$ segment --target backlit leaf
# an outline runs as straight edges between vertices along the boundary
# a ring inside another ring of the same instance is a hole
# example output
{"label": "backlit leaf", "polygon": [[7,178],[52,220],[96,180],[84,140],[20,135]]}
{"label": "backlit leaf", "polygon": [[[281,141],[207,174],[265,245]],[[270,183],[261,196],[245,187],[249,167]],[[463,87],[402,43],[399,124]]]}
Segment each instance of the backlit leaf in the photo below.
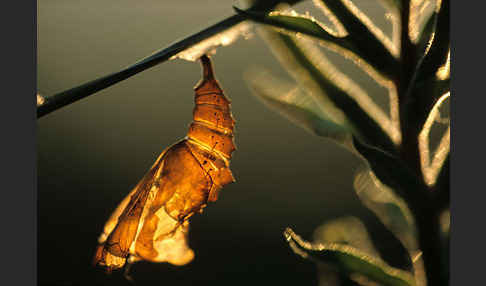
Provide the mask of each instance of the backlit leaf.
{"label": "backlit leaf", "polygon": [[[245,11],[235,8],[236,11],[245,17],[254,21],[297,33],[301,33],[318,39],[325,42],[322,45],[343,55],[352,58],[354,57],[350,53],[367,62],[382,74],[391,77],[395,74],[398,62],[389,50],[358,20],[352,22],[353,29],[358,35],[338,37],[337,34],[333,35],[330,29],[310,16],[296,15],[288,15],[281,12],[264,13]],[[345,26],[349,32],[348,26]],[[359,62],[359,59],[354,59]],[[352,13],[347,14],[352,15]]]}
{"label": "backlit leaf", "polygon": [[372,210],[383,223],[386,226],[390,229],[409,251],[413,251],[417,250],[416,229],[413,217],[405,202],[393,192],[393,190],[380,182],[369,168],[364,168],[356,174],[354,182],[354,187],[358,196],[365,206]]}
{"label": "backlit leaf", "polygon": [[288,35],[281,34],[264,28],[260,30],[262,36],[267,42],[277,58],[290,75],[296,80],[298,84],[317,104],[328,118],[352,130],[354,135],[364,140],[387,150],[395,150],[395,142],[399,141],[399,133],[396,126],[390,119],[371,99],[364,90],[346,75],[339,71],[313,43]]}
{"label": "backlit leaf", "polygon": [[378,252],[375,248],[363,223],[356,217],[349,216],[347,217],[342,217],[331,220],[324,223],[314,230],[314,242],[325,243],[338,243],[351,246],[376,257],[380,256]]}
{"label": "backlit leaf", "polygon": [[350,128],[332,119],[320,108],[318,103],[302,89],[296,85],[273,77],[270,73],[262,69],[254,69],[246,73],[247,82],[254,93],[264,104],[278,112],[295,124],[316,135],[326,137],[333,139],[337,142],[343,144],[350,141]]}
{"label": "backlit leaf", "polygon": [[336,267],[339,271],[348,275],[361,275],[373,281],[386,285],[399,285],[403,286],[410,285],[415,285],[412,275],[408,272],[391,267],[382,260],[367,254],[362,251],[350,246],[336,243],[311,243],[302,239],[289,228],[284,231],[284,235],[293,251],[304,258],[319,262],[319,261],[330,263]]}

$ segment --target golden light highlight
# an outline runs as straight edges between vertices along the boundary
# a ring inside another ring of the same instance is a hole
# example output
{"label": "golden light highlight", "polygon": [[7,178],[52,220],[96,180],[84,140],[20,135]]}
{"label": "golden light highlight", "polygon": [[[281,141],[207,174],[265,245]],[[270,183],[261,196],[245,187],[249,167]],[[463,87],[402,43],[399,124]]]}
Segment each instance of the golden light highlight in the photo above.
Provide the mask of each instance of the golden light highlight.
{"label": "golden light highlight", "polygon": [[437,71],[436,73],[436,77],[440,80],[445,80],[449,78],[450,78],[450,49],[449,49],[446,61]]}
{"label": "golden light highlight", "polygon": [[410,39],[413,43],[417,43],[420,37],[420,33],[424,30],[425,25],[434,12],[437,12],[439,6],[440,8],[440,3],[436,3],[439,1],[412,0],[410,3],[409,29],[409,35]]}
{"label": "golden light highlight", "polygon": [[450,97],[450,92],[447,92],[439,98],[433,107],[419,135],[418,139],[421,167],[421,168],[426,184],[430,186],[435,184],[439,171],[445,160],[450,149],[450,124],[443,136],[431,159],[430,150],[429,137],[431,128],[439,114],[439,109],[443,102]]}
{"label": "golden light highlight", "polygon": [[46,100],[45,99],[43,96],[38,93],[36,95],[37,108],[38,107],[44,104]]}
{"label": "golden light highlight", "polygon": [[178,58],[183,59],[189,61],[195,61],[205,54],[214,54],[217,48],[221,46],[227,46],[231,44],[236,41],[241,35],[246,39],[251,37],[251,24],[245,21],[235,25],[200,42],[171,57],[171,60]]}
{"label": "golden light highlight", "polygon": [[368,29],[387,49],[395,58],[399,58],[399,48],[398,43],[393,42],[390,38],[385,35],[382,30],[373,23],[367,16],[367,15],[362,12],[352,1],[348,0],[341,0],[346,7],[365,25]]}
{"label": "golden light highlight", "polygon": [[[309,20],[324,30],[331,35],[335,37],[343,37],[347,35],[347,32],[331,11],[327,10],[326,16],[328,16],[336,29],[335,30],[323,23],[317,20],[312,16],[308,12],[304,14],[297,13],[295,10],[291,9],[288,4],[279,4],[276,11],[272,11],[267,15],[272,16],[283,16],[298,17]],[[326,11],[324,6],[320,8]]]}
{"label": "golden light highlight", "polygon": [[348,33],[344,27],[333,12],[331,12],[333,11],[326,6],[328,5],[325,5],[324,1],[317,0],[313,0],[314,5],[321,10],[326,17],[330,20],[336,30],[336,36],[340,37],[344,37],[348,35]]}

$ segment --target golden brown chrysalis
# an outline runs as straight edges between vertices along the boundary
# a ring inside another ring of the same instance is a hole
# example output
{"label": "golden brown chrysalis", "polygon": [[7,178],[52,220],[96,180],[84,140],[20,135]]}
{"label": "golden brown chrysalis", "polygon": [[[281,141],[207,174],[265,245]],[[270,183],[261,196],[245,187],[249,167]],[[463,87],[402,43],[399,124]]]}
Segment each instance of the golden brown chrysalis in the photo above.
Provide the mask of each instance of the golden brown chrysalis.
{"label": "golden brown chrysalis", "polygon": [[99,244],[94,257],[94,264],[106,267],[107,271],[123,267],[127,261],[131,263],[142,260],[154,262],[166,262],[176,265],[188,264],[194,258],[194,252],[189,248],[187,240],[188,236],[189,218],[197,212],[201,212],[208,202],[215,202],[222,186],[235,181],[229,166],[232,153],[235,149],[233,138],[234,121],[230,108],[230,102],[225,96],[214,76],[210,60],[205,54],[201,59],[203,70],[203,78],[195,88],[195,107],[193,111],[193,121],[190,125],[186,138],[163,151],[149,171],[115,210],[105,225],[104,230],[98,240]]}

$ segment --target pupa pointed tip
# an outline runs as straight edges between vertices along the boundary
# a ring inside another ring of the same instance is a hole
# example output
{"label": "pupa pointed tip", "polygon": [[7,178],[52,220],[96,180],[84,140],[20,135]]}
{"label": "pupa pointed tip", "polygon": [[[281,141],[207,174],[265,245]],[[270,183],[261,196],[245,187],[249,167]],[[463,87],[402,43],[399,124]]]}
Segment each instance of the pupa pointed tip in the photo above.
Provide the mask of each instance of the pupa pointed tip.
{"label": "pupa pointed tip", "polygon": [[211,61],[208,55],[206,54],[205,54],[200,58],[203,70],[203,75],[204,79],[213,79],[214,77],[213,69],[212,66]]}

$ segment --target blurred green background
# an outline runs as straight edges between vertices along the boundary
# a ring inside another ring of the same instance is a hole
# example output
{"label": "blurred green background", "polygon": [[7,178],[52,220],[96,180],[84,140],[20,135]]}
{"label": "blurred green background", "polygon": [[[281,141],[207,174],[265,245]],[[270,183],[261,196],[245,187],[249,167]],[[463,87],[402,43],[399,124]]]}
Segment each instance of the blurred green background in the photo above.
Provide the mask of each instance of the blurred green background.
{"label": "blurred green background", "polygon": [[[386,250],[395,247],[382,227],[355,196],[352,183],[358,160],[342,148],[327,140],[311,135],[262,105],[250,92],[243,79],[243,73],[252,65],[262,66],[283,77],[285,73],[261,39],[254,33],[249,40],[240,39],[231,46],[219,48],[213,58],[216,74],[227,96],[232,100],[234,117],[237,121],[235,139],[238,149],[234,154],[231,166],[237,182],[224,188],[217,203],[210,204],[203,214],[192,217],[189,243],[196,253],[195,261],[184,267],[174,267],[167,264],[137,263],[131,270],[137,285],[190,285],[197,283],[216,285],[231,284],[239,285],[272,283],[317,285],[316,266],[292,253],[281,233],[288,225],[309,240],[314,229],[326,220],[343,215],[355,215],[363,219],[379,242],[378,248]],[[191,119],[193,104],[193,87],[200,78],[201,71],[198,63],[176,60],[155,67],[94,95],[44,117],[38,121],[38,279],[40,285],[130,285],[119,274],[108,276],[92,268],[91,261],[98,237],[106,220],[115,207],[145,173],[163,149],[184,137]],[[232,14],[232,1],[90,0],[44,0],[38,2],[38,91],[44,95],[50,95],[118,70],[149,54]],[[382,28],[387,23],[376,1],[360,1],[362,7]],[[322,16],[308,1],[295,7],[300,11]],[[385,93],[377,87],[369,85],[379,100]],[[358,82],[366,84],[366,80],[359,76]]]}

